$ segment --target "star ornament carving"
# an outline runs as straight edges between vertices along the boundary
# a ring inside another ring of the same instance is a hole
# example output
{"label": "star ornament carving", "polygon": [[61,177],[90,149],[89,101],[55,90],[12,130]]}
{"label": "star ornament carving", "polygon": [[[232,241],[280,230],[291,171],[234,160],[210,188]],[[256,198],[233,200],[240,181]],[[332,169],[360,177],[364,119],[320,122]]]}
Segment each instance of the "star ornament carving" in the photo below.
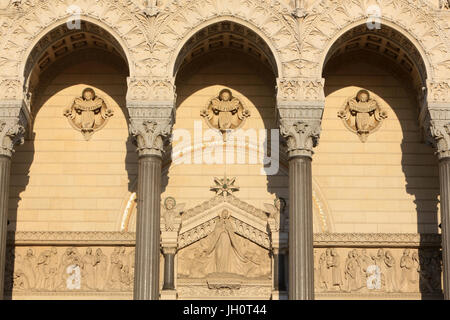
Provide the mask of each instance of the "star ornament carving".
{"label": "star ornament carving", "polygon": [[214,178],[214,181],[216,185],[211,187],[211,191],[217,192],[216,193],[216,195],[227,196],[227,195],[231,195],[235,192],[239,191],[240,189],[239,187],[235,185],[236,179],[237,178],[229,178],[225,177],[220,179],[218,178]]}

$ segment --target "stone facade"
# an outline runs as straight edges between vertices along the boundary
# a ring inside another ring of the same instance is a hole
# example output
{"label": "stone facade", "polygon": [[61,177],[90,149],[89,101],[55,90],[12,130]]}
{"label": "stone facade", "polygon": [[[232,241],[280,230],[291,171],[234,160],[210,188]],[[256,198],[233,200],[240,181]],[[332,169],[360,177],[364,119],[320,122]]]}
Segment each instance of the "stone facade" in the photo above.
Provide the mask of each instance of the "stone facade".
{"label": "stone facade", "polygon": [[318,1],[312,0],[204,0],[114,1],[0,0],[0,292],[12,299],[351,299],[450,299],[450,202],[448,174],[450,161],[450,6],[447,0]]}

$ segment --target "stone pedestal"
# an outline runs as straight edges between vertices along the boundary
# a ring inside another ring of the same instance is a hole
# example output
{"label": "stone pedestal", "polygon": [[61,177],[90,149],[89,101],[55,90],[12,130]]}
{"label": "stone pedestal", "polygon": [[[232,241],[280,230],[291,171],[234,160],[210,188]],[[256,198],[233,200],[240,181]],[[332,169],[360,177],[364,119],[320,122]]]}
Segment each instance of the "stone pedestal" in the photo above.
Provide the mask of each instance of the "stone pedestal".
{"label": "stone pedestal", "polygon": [[3,300],[4,288],[5,269],[6,263],[6,248],[7,228],[8,208],[9,188],[10,172],[11,160],[9,157],[0,155],[0,300]]}
{"label": "stone pedestal", "polygon": [[446,300],[450,300],[450,238],[449,234],[450,230],[450,165],[450,158],[444,158],[440,160],[439,166],[440,188],[440,204],[441,216],[442,238],[442,255],[444,269],[443,272],[443,278],[444,296]]}
{"label": "stone pedestal", "polygon": [[135,273],[134,296],[135,300],[155,300],[159,299],[159,277],[160,255],[160,220],[161,188],[161,170],[162,162],[161,157],[152,155],[148,155],[139,157],[139,171],[137,199],[136,244],[136,252]]}
{"label": "stone pedestal", "polygon": [[314,267],[313,244],[313,219],[312,196],[312,185],[311,158],[304,156],[292,157],[289,163],[289,184],[290,192],[289,223],[289,300],[310,300],[314,299]]}

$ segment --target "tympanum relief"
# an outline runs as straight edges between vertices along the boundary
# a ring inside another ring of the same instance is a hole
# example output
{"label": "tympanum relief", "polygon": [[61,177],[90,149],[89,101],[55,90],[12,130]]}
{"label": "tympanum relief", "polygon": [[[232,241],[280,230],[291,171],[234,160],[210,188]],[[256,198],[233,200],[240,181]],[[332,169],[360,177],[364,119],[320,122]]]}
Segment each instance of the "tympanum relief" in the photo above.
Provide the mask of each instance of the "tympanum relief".
{"label": "tympanum relief", "polygon": [[114,114],[113,110],[108,107],[103,99],[97,96],[95,92],[92,88],[87,88],[83,90],[81,97],[76,97],[71,107],[67,108],[64,112],[64,116],[66,116],[74,129],[81,132],[86,141],[90,140],[94,133],[102,129],[106,125],[108,121]]}
{"label": "tympanum relief", "polygon": [[352,132],[357,134],[362,142],[366,142],[369,135],[373,133],[379,129],[383,122],[388,116],[386,111],[381,108],[379,104],[375,99],[371,98],[370,93],[366,90],[360,90],[355,97],[348,100],[345,105],[344,109],[338,112],[338,117],[341,118],[345,126]]}
{"label": "tympanum relief", "polygon": [[213,231],[206,237],[179,252],[179,276],[191,278],[223,278],[236,277],[244,279],[247,278],[270,278],[271,270],[271,262],[268,250],[238,235],[236,228],[229,211],[224,209],[215,220],[215,225]]}
{"label": "tympanum relief", "polygon": [[228,89],[224,89],[219,93],[218,97],[213,98],[205,109],[201,111],[201,116],[204,117],[208,125],[213,129],[219,130],[222,134],[225,142],[228,133],[233,131],[242,127],[247,117],[250,117],[250,112],[239,99],[233,96],[232,92]]}

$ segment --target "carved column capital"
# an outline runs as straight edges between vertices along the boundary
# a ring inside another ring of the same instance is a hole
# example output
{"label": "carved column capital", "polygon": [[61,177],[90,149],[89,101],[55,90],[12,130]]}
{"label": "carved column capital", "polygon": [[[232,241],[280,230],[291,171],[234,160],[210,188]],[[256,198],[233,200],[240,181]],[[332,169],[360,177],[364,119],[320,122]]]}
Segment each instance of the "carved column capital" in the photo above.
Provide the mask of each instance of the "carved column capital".
{"label": "carved column capital", "polygon": [[172,131],[172,119],[131,119],[130,129],[130,133],[134,139],[134,140],[139,156],[155,156],[162,157],[166,143],[170,138]]}
{"label": "carved column capital", "polygon": [[289,157],[303,156],[312,157],[314,147],[318,146],[321,130],[321,121],[323,113],[325,101],[324,94],[324,79],[294,78],[283,78],[278,80],[277,109],[278,109],[280,129],[281,135],[286,139]]}
{"label": "carved column capital", "polygon": [[289,157],[291,158],[299,156],[304,156],[312,158],[314,148],[318,145],[321,131],[321,121],[303,120],[293,121],[280,119],[280,129],[281,135],[287,140],[287,149]]}
{"label": "carved column capital", "polygon": [[128,78],[127,106],[130,114],[130,133],[133,137],[138,148],[139,156],[154,155],[161,157],[164,151],[164,146],[171,136],[174,116],[175,94],[175,89],[172,79],[164,79],[143,77],[137,78]]}
{"label": "carved column capital", "polygon": [[430,122],[430,131],[432,136],[435,140],[435,145],[437,150],[437,154],[439,159],[450,158],[450,119],[446,121],[432,120]]}

